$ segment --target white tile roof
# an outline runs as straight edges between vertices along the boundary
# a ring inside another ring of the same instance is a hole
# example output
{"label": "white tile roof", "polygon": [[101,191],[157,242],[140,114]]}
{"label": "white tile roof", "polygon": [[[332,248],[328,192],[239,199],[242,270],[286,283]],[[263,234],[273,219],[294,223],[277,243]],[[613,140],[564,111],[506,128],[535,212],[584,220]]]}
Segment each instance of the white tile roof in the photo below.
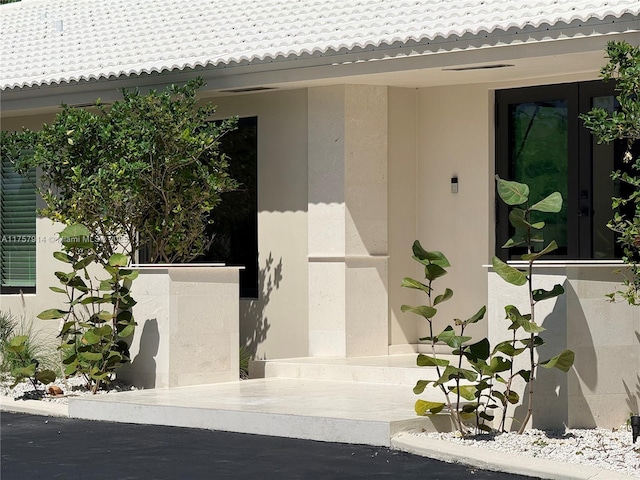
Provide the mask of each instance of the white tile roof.
{"label": "white tile roof", "polygon": [[0,85],[2,89],[189,68],[282,59],[293,56],[350,50],[356,47],[374,47],[486,32],[504,31],[510,28],[537,27],[595,19],[618,18],[625,14],[640,15],[640,0],[263,0],[25,0],[0,6],[0,36],[1,50]]}

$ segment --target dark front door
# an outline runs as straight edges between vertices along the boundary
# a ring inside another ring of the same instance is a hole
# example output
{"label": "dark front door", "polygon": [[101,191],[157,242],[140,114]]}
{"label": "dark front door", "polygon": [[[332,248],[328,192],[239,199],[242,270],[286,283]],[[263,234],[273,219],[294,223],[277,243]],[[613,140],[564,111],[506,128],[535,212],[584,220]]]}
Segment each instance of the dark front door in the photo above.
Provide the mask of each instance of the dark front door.
{"label": "dark front door", "polygon": [[[539,214],[535,221],[546,221],[544,245],[555,239],[559,246],[554,255],[556,259],[610,259],[619,258],[614,234],[606,225],[612,217],[611,197],[620,193],[621,186],[611,181],[610,174],[615,169],[629,169],[622,161],[624,146],[621,142],[608,145],[598,145],[578,116],[596,106],[614,110],[617,106],[612,85],[597,81],[496,91],[496,171],[503,178],[526,183],[530,186],[530,198],[534,202],[557,190],[563,195],[563,208],[560,214]],[[511,235],[508,219],[508,208],[501,203],[497,203],[496,251],[502,259],[518,258],[522,251],[500,248]]]}

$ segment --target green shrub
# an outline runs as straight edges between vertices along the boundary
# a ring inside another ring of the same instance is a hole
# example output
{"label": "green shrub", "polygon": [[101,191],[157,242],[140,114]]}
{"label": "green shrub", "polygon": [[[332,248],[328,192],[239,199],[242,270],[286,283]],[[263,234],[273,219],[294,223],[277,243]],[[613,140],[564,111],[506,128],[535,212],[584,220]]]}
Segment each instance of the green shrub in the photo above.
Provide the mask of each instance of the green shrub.
{"label": "green shrub", "polygon": [[613,302],[618,296],[632,305],[640,305],[640,155],[633,159],[634,149],[640,139],[640,47],[631,45],[626,42],[611,41],[607,44],[606,55],[609,61],[601,70],[600,74],[604,82],[615,81],[619,108],[615,111],[609,112],[601,108],[594,108],[587,114],[580,116],[586,126],[597,139],[599,143],[609,144],[617,140],[627,143],[622,161],[631,165],[631,171],[627,173],[620,170],[612,172],[611,179],[621,186],[626,184],[627,188],[617,188],[621,193],[612,199],[613,218],[606,225],[617,234],[616,240],[622,248],[622,260],[628,266],[629,274],[623,274],[623,289],[607,295]]}
{"label": "green shrub", "polygon": [[30,380],[36,391],[41,384],[48,384],[55,380],[60,372],[59,361],[55,346],[43,338],[40,331],[35,330],[32,323],[23,316],[18,318],[10,312],[0,312],[0,369],[3,379],[12,381],[14,386],[23,381]]}
{"label": "green shrub", "polygon": [[101,239],[95,244],[96,262],[107,264],[109,257],[120,251],[131,257],[140,250],[146,252],[146,261],[153,263],[183,263],[193,260],[206,251],[212,240],[212,235],[207,233],[211,222],[211,214],[220,203],[222,194],[237,189],[239,184],[229,176],[227,158],[220,150],[220,137],[235,128],[235,119],[212,123],[215,107],[209,104],[199,105],[196,92],[205,84],[200,77],[180,86],[172,85],[159,92],[154,90],[144,94],[136,90],[122,90],[122,99],[116,101],[108,108],[98,100],[92,109],[76,108],[65,105],[52,123],[43,125],[38,133],[27,130],[3,134],[3,154],[12,156],[20,173],[39,169],[38,190],[46,206],[40,213],[44,216],[67,225],[84,224],[94,237]]}
{"label": "green shrub", "polygon": [[239,351],[239,371],[240,369],[239,375],[241,379],[245,379],[249,378],[249,363],[251,356],[245,346],[240,346]]}

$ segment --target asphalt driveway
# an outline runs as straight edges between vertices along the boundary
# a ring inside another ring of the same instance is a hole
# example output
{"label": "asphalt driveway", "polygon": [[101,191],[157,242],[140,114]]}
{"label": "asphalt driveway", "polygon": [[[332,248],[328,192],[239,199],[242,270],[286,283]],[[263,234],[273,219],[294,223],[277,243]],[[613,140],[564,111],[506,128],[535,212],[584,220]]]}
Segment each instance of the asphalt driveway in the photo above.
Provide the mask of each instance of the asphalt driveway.
{"label": "asphalt driveway", "polygon": [[451,464],[378,447],[321,442],[183,428],[110,423],[6,413],[2,413],[0,436],[1,463],[0,472],[2,480],[59,479],[115,480],[181,479],[252,479],[261,480],[306,479],[397,479],[436,480],[484,479],[501,480],[530,478],[502,473],[483,471],[461,465]]}

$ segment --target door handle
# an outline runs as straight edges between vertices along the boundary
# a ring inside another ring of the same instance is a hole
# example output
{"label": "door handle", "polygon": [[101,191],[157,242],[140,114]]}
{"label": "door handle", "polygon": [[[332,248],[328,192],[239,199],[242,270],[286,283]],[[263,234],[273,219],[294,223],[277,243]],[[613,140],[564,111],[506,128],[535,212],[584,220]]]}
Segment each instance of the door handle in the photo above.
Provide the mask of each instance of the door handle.
{"label": "door handle", "polygon": [[590,215],[590,211],[589,207],[581,207],[578,212],[578,216],[581,217],[589,217]]}

